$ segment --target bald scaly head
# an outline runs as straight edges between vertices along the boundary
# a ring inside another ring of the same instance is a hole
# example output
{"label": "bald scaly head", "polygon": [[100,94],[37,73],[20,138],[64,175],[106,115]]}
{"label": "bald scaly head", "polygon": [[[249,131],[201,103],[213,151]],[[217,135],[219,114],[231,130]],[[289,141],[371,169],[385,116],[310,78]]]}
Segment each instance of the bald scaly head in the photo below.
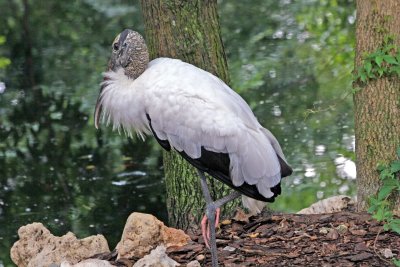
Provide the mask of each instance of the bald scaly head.
{"label": "bald scaly head", "polygon": [[138,33],[129,29],[124,30],[124,31],[117,35],[112,45],[112,54],[108,66],[110,70],[116,71],[120,68],[123,68],[127,76],[132,79],[135,79],[141,75],[145,70],[149,62],[149,56],[147,47],[144,38]]}

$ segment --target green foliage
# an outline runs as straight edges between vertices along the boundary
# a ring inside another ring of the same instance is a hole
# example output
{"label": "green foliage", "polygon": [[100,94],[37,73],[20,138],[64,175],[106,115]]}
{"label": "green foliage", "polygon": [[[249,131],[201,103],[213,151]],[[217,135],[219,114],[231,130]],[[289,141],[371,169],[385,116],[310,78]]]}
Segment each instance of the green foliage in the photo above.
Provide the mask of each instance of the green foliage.
{"label": "green foliage", "polygon": [[[400,234],[400,219],[396,219],[391,211],[391,207],[389,199],[392,195],[400,193],[400,181],[397,176],[400,171],[400,160],[395,160],[388,165],[390,166],[380,165],[378,166],[378,170],[380,173],[380,178],[382,185],[377,195],[370,198],[370,207],[368,210],[376,220],[381,221],[385,223],[384,230],[391,230],[399,234]],[[400,147],[397,152],[399,159],[400,157]]]}
{"label": "green foliage", "polygon": [[[10,59],[5,57],[1,56],[1,49],[0,51],[0,70],[6,68],[9,64],[10,66],[11,62]],[[5,36],[0,35],[0,46],[4,45],[6,41],[6,40]]]}
{"label": "green foliage", "polygon": [[[397,150],[397,155],[398,159],[390,163],[389,166],[385,165],[379,165],[378,170],[380,173],[380,178],[382,185],[376,196],[370,198],[370,207],[368,211],[372,216],[375,220],[385,222],[383,227],[385,231],[391,230],[400,235],[400,219],[395,218],[391,210],[393,208],[390,203],[389,198],[394,195],[398,195],[400,192],[400,181],[399,177],[400,171],[400,146]],[[400,266],[400,259],[393,259],[394,266]]]}
{"label": "green foliage", "polygon": [[394,37],[387,35],[389,36],[385,36],[384,41],[382,46],[378,48],[372,53],[365,55],[363,59],[363,63],[356,72],[355,77],[355,81],[359,81],[364,84],[371,80],[380,78],[384,76],[386,77],[393,76],[400,76],[400,51],[394,43]]}

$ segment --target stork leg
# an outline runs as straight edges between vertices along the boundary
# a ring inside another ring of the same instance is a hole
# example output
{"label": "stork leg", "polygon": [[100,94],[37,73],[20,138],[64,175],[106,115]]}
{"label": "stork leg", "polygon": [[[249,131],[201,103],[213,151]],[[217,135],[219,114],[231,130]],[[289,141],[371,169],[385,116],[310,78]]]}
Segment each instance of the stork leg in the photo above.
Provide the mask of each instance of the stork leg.
{"label": "stork leg", "polygon": [[[206,201],[206,210],[205,215],[202,220],[202,232],[203,236],[206,246],[210,248],[211,252],[212,262],[213,267],[218,267],[218,259],[216,241],[216,234],[215,230],[216,224],[216,215],[218,216],[217,221],[219,221],[219,212],[217,212],[220,206],[242,195],[236,191],[218,200],[213,201],[210,194],[204,173],[198,169],[198,173],[201,179],[201,186],[204,197]],[[206,221],[206,220],[208,220],[208,227]]]}

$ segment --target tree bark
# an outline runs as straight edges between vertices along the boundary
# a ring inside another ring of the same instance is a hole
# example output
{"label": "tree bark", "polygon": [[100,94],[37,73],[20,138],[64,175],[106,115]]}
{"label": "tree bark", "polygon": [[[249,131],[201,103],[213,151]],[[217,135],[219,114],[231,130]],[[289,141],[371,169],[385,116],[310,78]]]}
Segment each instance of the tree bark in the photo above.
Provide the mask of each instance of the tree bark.
{"label": "tree bark", "polygon": [[[151,58],[164,57],[177,58],[197,66],[214,74],[226,82],[229,82],[226,56],[221,38],[217,12],[217,0],[209,0],[185,1],[179,0],[141,0],[142,12],[144,17],[146,32],[146,39]],[[192,227],[199,222],[205,206],[199,182],[199,178],[195,170],[176,153],[164,152],[164,163],[167,192],[167,206],[170,225],[183,229]],[[210,189],[214,199],[219,198],[228,193],[230,189],[214,179],[208,179]],[[238,202],[231,202],[224,206],[224,214],[230,213]]]}
{"label": "tree bark", "polygon": [[[379,189],[379,174],[377,170],[377,164],[382,163],[387,164],[396,159],[396,150],[400,143],[400,81],[399,77],[389,77],[384,75],[380,78],[371,80],[354,95],[355,115],[356,152],[357,164],[358,202],[358,210],[363,211],[367,209],[369,205],[368,201],[369,197],[376,194]],[[363,55],[368,54],[373,52],[384,43],[384,37],[390,35],[395,36],[395,45],[400,46],[400,4],[399,0],[387,0],[383,1],[377,0],[357,0],[356,49],[355,65],[356,69],[363,64]],[[399,205],[400,197],[398,196],[392,200],[398,204],[394,206],[396,212],[399,212]],[[355,87],[360,86],[355,83]]]}

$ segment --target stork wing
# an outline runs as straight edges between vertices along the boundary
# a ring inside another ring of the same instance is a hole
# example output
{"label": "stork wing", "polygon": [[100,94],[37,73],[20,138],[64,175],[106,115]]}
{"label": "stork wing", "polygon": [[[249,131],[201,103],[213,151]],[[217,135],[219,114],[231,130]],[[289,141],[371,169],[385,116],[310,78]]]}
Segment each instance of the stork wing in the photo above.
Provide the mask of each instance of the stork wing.
{"label": "stork wing", "polygon": [[143,89],[146,112],[150,118],[153,130],[160,140],[167,140],[170,145],[179,152],[184,152],[191,158],[196,159],[201,157],[202,149],[219,153],[228,153],[230,160],[230,175],[234,186],[240,186],[245,182],[251,185],[256,185],[258,190],[264,197],[268,198],[274,196],[270,189],[279,183],[281,178],[281,167],[277,153],[281,154],[282,150],[276,151],[276,144],[272,144],[263,128],[257,121],[252,112],[244,100],[215,76],[196,67],[178,60],[166,59],[157,59],[150,63],[149,68],[135,82]]}

